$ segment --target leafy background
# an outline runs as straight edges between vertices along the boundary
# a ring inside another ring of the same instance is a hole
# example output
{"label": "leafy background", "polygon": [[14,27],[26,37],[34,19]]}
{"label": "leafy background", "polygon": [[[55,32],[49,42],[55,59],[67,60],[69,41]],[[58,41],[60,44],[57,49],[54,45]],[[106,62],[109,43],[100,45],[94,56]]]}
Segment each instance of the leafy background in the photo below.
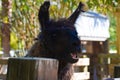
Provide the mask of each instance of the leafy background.
{"label": "leafy background", "polygon": [[[10,28],[11,32],[11,39],[10,41],[11,49],[18,50],[26,50],[30,48],[30,47],[34,42],[34,38],[36,38],[38,33],[40,32],[40,26],[38,20],[38,14],[39,6],[45,1],[43,0],[12,0],[12,16],[10,18],[10,24],[13,26]],[[88,6],[85,7],[88,8],[94,11],[96,11],[102,14],[109,16],[110,22],[111,23],[110,28],[110,36],[111,34],[109,41],[110,45],[110,49],[115,50],[116,50],[116,20],[114,14],[116,10],[116,7],[120,6],[120,1],[118,0],[49,0],[51,1],[50,14],[51,18],[57,19],[62,18],[68,17],[76,8],[78,4],[80,1],[85,2]],[[0,22],[2,22],[2,16],[0,15]],[[0,6],[0,12],[1,14],[1,4]],[[1,31],[0,34],[1,36]],[[1,0],[3,1],[5,0]],[[0,25],[1,27],[1,23]]]}

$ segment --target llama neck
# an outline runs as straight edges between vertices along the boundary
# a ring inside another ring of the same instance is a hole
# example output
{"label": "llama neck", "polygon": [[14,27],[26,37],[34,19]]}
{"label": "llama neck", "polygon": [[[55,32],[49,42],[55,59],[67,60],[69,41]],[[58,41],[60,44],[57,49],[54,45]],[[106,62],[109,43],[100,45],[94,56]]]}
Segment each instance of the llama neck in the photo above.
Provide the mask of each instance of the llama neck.
{"label": "llama neck", "polygon": [[73,74],[73,67],[71,63],[67,63],[62,61],[59,61],[58,75],[58,80],[71,80],[71,78]]}

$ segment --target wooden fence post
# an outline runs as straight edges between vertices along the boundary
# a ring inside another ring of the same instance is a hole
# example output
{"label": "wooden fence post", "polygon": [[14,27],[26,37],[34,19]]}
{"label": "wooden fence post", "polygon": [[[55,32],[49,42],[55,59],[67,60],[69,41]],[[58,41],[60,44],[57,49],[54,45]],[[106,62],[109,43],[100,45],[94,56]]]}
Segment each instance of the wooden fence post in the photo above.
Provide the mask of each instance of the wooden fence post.
{"label": "wooden fence post", "polygon": [[54,59],[40,58],[10,58],[8,61],[8,66],[7,79],[5,80],[57,80],[58,63],[58,61]]}

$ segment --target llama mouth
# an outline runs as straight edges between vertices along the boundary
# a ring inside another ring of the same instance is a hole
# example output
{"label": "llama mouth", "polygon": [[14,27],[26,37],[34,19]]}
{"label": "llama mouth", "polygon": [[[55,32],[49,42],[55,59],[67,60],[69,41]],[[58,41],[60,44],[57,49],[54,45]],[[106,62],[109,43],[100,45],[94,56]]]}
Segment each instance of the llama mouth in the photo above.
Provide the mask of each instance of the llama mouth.
{"label": "llama mouth", "polygon": [[78,59],[77,53],[72,53],[70,54],[73,59]]}

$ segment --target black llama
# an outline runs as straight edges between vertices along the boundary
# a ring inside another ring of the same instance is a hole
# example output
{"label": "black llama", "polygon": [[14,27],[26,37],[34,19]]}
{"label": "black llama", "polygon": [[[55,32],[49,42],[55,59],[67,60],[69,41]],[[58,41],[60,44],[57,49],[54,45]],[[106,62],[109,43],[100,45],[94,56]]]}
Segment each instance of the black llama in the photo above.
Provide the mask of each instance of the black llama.
{"label": "black llama", "polygon": [[65,19],[60,19],[57,21],[49,19],[49,11],[50,3],[49,1],[45,1],[40,7],[38,17],[41,27],[41,31],[39,35],[38,36],[37,40],[31,48],[26,56],[27,57],[38,57],[53,58],[58,60],[59,61],[58,76],[58,80],[71,80],[71,77],[73,73],[72,67],[72,63],[74,63],[78,61],[77,54],[80,53],[81,50],[80,47],[81,44],[79,39],[77,35],[77,32],[74,26],[74,24],[77,18],[82,11],[83,13],[83,10],[84,4],[80,2],[78,7],[75,11],[69,18]]}

